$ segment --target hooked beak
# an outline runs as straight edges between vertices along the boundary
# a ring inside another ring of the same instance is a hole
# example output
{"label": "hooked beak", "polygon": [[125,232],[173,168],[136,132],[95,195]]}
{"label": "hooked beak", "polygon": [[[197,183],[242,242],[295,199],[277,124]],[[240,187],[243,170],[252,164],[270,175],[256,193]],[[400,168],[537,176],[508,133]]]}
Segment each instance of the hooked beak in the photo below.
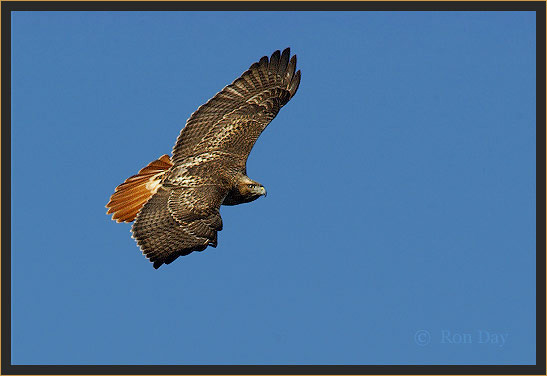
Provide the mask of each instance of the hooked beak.
{"label": "hooked beak", "polygon": [[264,186],[260,187],[260,194],[264,196],[265,197],[267,196],[267,192],[265,188],[263,187]]}

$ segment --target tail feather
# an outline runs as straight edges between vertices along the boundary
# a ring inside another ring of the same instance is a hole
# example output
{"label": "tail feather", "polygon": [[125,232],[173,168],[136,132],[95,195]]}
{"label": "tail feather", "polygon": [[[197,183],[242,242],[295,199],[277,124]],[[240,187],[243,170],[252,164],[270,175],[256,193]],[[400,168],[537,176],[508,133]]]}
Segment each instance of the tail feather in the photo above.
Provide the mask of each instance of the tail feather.
{"label": "tail feather", "polygon": [[113,214],[112,219],[118,222],[129,222],[133,221],[140,210],[153,194],[155,194],[161,185],[161,180],[164,174],[173,164],[168,155],[162,155],[159,159],[152,162],[138,172],[139,173],[130,177],[117,187],[106,206],[108,209],[107,214]]}

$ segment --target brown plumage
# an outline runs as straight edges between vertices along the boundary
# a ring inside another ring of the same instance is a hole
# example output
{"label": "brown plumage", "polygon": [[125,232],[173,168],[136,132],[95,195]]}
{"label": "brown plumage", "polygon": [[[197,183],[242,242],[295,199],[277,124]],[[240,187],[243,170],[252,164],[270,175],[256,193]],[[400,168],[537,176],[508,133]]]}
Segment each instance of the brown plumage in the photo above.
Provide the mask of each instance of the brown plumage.
{"label": "brown plumage", "polygon": [[222,221],[219,210],[221,205],[235,205],[253,201],[266,193],[264,187],[246,176],[246,162],[249,154],[258,137],[279,111],[296,94],[300,81],[300,71],[296,71],[296,55],[291,58],[289,48],[281,52],[276,50],[269,59],[265,56],[255,63],[237,79],[218,93],[189,117],[176,142],[170,159],[166,154],[154,161],[117,187],[107,206],[113,220],[130,222],[136,219],[132,227],[133,236],[145,256],[152,262],[155,268],[170,263],[180,256],[203,250],[208,246],[217,247],[217,232],[222,229]]}

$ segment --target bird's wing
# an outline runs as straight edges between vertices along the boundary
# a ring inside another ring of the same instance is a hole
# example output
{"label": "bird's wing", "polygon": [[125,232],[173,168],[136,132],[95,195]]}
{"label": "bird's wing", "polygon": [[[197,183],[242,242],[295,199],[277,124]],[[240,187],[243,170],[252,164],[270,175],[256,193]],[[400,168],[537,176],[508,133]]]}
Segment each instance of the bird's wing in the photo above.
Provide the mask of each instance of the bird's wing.
{"label": "bird's wing", "polygon": [[219,211],[221,203],[227,193],[227,189],[216,185],[203,185],[190,187],[161,186],[139,212],[135,222],[132,227],[133,236],[136,240],[144,255],[152,262],[154,267],[158,268],[163,264],[169,264],[180,256],[186,255],[194,251],[201,251],[210,245],[216,248],[217,242],[217,232],[222,229],[222,221]]}
{"label": "bird's wing", "polygon": [[173,160],[175,165],[186,158],[204,152],[217,150],[232,154],[245,162],[257,138],[279,111],[281,107],[287,103],[297,91],[301,77],[300,71],[296,71],[296,55],[290,56],[290,51],[288,47],[282,53],[275,51],[269,59],[265,56],[255,63],[237,79],[231,84],[226,87],[191,115],[181,132],[173,149]]}

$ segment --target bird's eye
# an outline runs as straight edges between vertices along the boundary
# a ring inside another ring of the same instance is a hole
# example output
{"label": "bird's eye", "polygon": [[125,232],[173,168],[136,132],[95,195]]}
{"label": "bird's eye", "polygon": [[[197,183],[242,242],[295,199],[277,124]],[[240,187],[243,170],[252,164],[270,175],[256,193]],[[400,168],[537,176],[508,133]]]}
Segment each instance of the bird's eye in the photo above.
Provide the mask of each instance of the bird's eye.
{"label": "bird's eye", "polygon": [[249,184],[248,186],[249,188],[253,188],[256,186],[253,184]]}

